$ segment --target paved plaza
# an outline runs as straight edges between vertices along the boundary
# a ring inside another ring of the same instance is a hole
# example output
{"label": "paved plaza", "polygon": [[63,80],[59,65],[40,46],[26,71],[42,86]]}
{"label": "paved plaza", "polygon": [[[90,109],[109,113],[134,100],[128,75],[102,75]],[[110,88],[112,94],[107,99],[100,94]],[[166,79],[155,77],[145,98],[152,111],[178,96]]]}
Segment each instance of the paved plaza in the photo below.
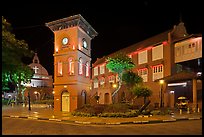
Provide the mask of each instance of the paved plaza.
{"label": "paved plaza", "polygon": [[202,112],[198,112],[187,114],[185,111],[181,114],[177,112],[171,115],[159,115],[147,116],[139,115],[138,117],[124,118],[112,118],[92,117],[86,117],[72,116],[71,113],[67,112],[56,112],[51,108],[41,108],[35,107],[33,108],[29,111],[27,107],[17,106],[12,107],[10,106],[3,106],[2,109],[2,117],[22,118],[28,119],[45,120],[63,122],[75,123],[82,124],[100,124],[98,125],[105,124],[117,125],[120,124],[134,124],[159,123],[170,122],[174,122],[182,120],[193,120],[202,119]]}

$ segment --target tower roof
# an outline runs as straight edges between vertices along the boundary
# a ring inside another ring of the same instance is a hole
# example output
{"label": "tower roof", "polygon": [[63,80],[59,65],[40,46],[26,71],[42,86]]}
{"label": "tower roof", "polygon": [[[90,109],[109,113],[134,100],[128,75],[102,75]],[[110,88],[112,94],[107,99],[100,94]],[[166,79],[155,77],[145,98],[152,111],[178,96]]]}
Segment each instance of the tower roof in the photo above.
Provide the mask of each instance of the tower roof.
{"label": "tower roof", "polygon": [[53,21],[46,23],[44,24],[48,27],[53,31],[59,30],[71,27],[78,26],[82,28],[91,38],[93,38],[98,35],[98,34],[90,24],[79,14],[75,15],[68,17]]}

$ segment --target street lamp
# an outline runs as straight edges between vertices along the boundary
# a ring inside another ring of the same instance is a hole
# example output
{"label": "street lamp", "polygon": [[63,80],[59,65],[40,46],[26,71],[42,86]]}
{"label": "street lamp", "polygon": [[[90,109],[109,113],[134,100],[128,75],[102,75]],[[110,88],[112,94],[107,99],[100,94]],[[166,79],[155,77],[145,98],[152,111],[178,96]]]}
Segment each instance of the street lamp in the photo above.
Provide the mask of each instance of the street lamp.
{"label": "street lamp", "polygon": [[113,84],[112,86],[113,88],[117,88],[117,84]]}
{"label": "street lamp", "polygon": [[29,105],[28,103],[29,107],[28,105],[28,110],[31,111],[30,98],[30,89],[28,89],[28,101]]}
{"label": "street lamp", "polygon": [[39,97],[39,101],[40,99],[40,93],[36,91],[34,93],[36,96],[36,101],[37,99],[37,93]]}
{"label": "street lamp", "polygon": [[164,107],[163,106],[163,88],[164,80],[159,80],[159,84],[161,85],[160,92],[160,108]]}

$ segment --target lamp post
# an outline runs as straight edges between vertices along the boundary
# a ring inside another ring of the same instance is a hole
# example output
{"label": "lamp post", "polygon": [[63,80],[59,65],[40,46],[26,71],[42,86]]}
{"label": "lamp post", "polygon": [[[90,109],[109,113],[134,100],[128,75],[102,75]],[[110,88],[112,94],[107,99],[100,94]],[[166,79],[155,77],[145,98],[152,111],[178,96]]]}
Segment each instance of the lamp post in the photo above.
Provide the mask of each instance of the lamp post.
{"label": "lamp post", "polygon": [[28,110],[31,111],[30,100],[30,90],[28,90],[28,101],[29,105],[28,103],[29,107],[28,105]]}
{"label": "lamp post", "polygon": [[163,88],[164,80],[160,80],[159,83],[161,85],[160,92],[160,108],[164,107],[163,106]]}
{"label": "lamp post", "polygon": [[[116,83],[111,86],[115,89],[116,89],[118,85]],[[112,102],[114,105],[115,101],[115,94],[112,98]]]}
{"label": "lamp post", "polygon": [[[36,101],[37,99],[40,100],[40,93],[36,91],[34,93],[36,96]],[[38,98],[37,96],[38,93]]]}

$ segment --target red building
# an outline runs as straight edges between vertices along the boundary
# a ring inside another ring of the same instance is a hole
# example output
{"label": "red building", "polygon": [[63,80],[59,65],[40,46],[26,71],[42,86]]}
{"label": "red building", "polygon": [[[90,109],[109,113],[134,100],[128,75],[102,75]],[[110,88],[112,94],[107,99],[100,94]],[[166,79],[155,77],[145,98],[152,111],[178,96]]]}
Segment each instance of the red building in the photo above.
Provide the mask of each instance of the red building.
{"label": "red building", "polygon": [[[124,53],[130,57],[133,61],[136,66],[131,71],[138,73],[143,79],[144,85],[150,88],[153,92],[152,96],[148,97],[151,102],[151,105],[161,104],[161,103],[165,106],[173,108],[177,101],[177,97],[182,96],[187,96],[192,104],[195,105],[198,103],[200,108],[202,104],[202,100],[200,97],[198,100],[198,95],[202,95],[202,82],[197,74],[202,74],[201,70],[202,46],[202,34],[193,34],[189,35],[187,32],[183,22],[178,23],[180,24],[174,26],[173,29],[164,32],[134,44],[128,47],[115,52],[107,56],[105,56],[99,59],[93,64],[92,75],[92,94],[100,96],[99,103],[104,104],[109,104],[113,102],[111,96],[115,89],[112,84],[118,84],[117,77],[115,73],[109,71],[106,67],[106,59],[120,52]],[[122,87],[116,95],[116,102],[121,102],[125,100],[126,102],[133,103],[140,105],[143,104],[143,99],[139,98],[135,98],[127,89],[124,85]],[[158,82],[163,79],[165,81],[162,85]]]}

